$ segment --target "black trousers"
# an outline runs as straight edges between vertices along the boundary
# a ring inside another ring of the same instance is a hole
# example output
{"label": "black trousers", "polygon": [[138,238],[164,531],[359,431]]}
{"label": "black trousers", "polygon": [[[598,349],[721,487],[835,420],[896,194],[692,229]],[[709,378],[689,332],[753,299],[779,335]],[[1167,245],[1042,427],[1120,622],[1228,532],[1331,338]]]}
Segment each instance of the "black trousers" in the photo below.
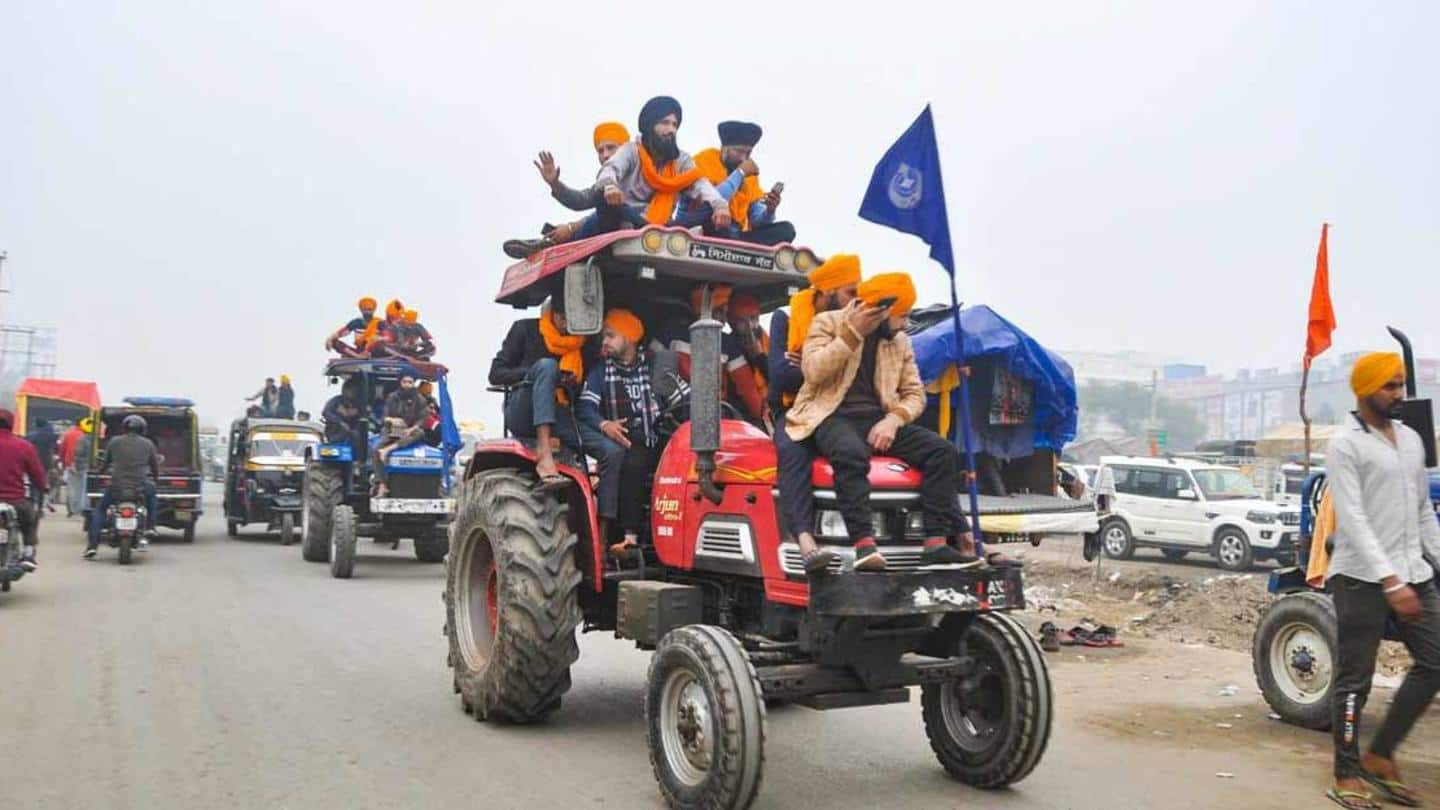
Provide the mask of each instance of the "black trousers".
{"label": "black trousers", "polygon": [[[650,478],[658,458],[653,450],[636,441],[630,448],[623,449],[623,459],[618,466],[619,485],[618,489],[617,522],[622,532],[640,534],[644,533],[645,509],[651,493]],[[609,474],[608,470],[601,475]]]}
{"label": "black trousers", "polygon": [[[1335,655],[1337,670],[1332,709],[1333,734],[1335,746],[1334,775],[1338,779],[1360,776],[1361,768],[1358,742],[1361,717],[1371,687],[1379,645],[1391,610],[1380,585],[1336,574],[1328,582],[1337,615],[1338,647]],[[1440,690],[1440,600],[1433,580],[1413,586],[1422,603],[1422,616],[1414,621],[1399,623],[1401,638],[1414,662],[1394,697],[1393,703],[1371,742],[1370,750],[1381,757],[1392,758],[1395,750]]]}
{"label": "black trousers", "polygon": [[815,452],[810,442],[796,442],[784,431],[785,421],[784,411],[776,414],[774,439],[776,447],[778,468],[778,482],[782,527],[793,536],[797,536],[802,532],[815,532],[815,520],[812,470]]}
{"label": "black trousers", "polygon": [[[834,470],[838,504],[851,542],[872,537],[874,533],[870,505],[869,463],[872,451],[867,441],[868,432],[880,419],[857,420],[833,414],[819,424],[812,437],[818,452],[828,458]],[[924,477],[921,488],[925,532],[927,538],[948,537],[968,530],[968,524],[958,508],[957,454],[952,446],[935,432],[912,424],[900,427],[892,444],[885,454],[902,460],[921,471]]]}
{"label": "black trousers", "polygon": [[29,546],[35,546],[38,542],[38,529],[39,517],[35,503],[29,500],[7,501],[15,509],[17,524],[16,529],[22,533],[22,545]]}

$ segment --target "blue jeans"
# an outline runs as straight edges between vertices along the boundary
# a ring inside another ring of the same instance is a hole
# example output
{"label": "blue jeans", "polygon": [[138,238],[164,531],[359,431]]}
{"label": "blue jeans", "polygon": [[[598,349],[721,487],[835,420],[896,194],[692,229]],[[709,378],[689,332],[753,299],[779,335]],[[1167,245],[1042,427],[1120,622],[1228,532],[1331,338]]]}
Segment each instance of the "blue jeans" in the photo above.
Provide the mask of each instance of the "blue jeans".
{"label": "blue jeans", "polygon": [[577,419],[570,407],[558,403],[554,395],[560,376],[558,361],[551,356],[535,362],[520,384],[510,395],[505,408],[505,427],[513,435],[524,438],[535,438],[537,426],[549,425],[553,435],[574,452],[597,458],[601,467],[601,485],[597,494],[600,516],[614,518],[618,514],[619,477],[605,474],[610,466],[623,463],[625,452],[620,446],[606,437],[596,428]]}
{"label": "blue jeans", "polygon": [[[106,512],[116,499],[114,489],[106,489],[101,498],[98,505],[91,512],[88,537],[88,548],[94,548],[98,546]],[[158,507],[158,498],[154,482],[146,481],[142,486],[142,494],[145,499],[147,512],[145,529],[154,529]]]}
{"label": "blue jeans", "polygon": [[643,228],[649,224],[645,217],[645,208],[627,205],[611,206],[602,204],[595,212],[582,219],[579,228],[572,239],[581,239],[618,230],[624,225],[636,228]]}

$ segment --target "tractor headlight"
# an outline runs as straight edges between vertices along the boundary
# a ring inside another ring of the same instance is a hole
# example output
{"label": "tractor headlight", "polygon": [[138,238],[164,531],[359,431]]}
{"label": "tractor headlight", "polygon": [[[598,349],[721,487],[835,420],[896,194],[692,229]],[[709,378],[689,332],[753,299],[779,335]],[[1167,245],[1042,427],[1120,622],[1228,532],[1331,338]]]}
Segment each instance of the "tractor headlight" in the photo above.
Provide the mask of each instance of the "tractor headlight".
{"label": "tractor headlight", "polygon": [[690,238],[688,233],[682,231],[672,233],[667,236],[665,242],[667,251],[677,257],[686,255],[690,242]]}
{"label": "tractor headlight", "polygon": [[657,253],[661,250],[664,240],[664,236],[662,232],[658,230],[647,230],[641,238],[641,244],[643,249],[649,253]]}
{"label": "tractor headlight", "polygon": [[796,251],[791,248],[785,247],[779,249],[775,255],[775,264],[779,269],[787,272],[792,271],[796,268]]}
{"label": "tractor headlight", "polygon": [[817,267],[819,263],[816,257],[807,250],[797,251],[795,259],[795,269],[800,272],[807,273]]}
{"label": "tractor headlight", "polygon": [[905,532],[907,537],[923,537],[925,528],[923,511],[913,511],[908,513],[906,517]]}
{"label": "tractor headlight", "polygon": [[839,539],[848,538],[848,533],[843,519],[838,511],[832,510],[821,510],[817,515],[817,536],[832,539]]}

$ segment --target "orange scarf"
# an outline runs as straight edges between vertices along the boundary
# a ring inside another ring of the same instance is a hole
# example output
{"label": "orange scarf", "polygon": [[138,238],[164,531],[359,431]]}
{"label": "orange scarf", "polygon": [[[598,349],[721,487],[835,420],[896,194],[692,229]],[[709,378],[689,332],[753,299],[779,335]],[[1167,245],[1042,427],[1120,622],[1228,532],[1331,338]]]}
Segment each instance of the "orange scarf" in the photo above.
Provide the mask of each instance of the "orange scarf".
{"label": "orange scarf", "polygon": [[[753,203],[763,200],[766,193],[761,189],[757,176],[745,176],[729,203],[732,219],[741,232],[750,231],[749,213]],[[719,149],[710,148],[696,154],[693,158],[697,167],[712,184],[718,187],[725,182],[731,173],[724,165]]]}
{"label": "orange scarf", "polygon": [[355,349],[364,350],[376,341],[379,327],[381,323],[381,319],[377,317],[372,317],[367,324],[365,329],[355,340]]}
{"label": "orange scarf", "polygon": [[[564,334],[554,322],[552,311],[547,308],[539,320],[539,329],[548,352],[559,357],[559,367],[562,373],[569,372],[578,381],[583,382],[583,360],[581,350],[586,340],[586,336]],[[563,388],[557,387],[555,394],[556,401],[563,405],[569,405],[569,396]]]}
{"label": "orange scarf", "polygon": [[637,148],[643,178],[654,192],[646,211],[646,219],[649,223],[657,225],[667,225],[671,219],[676,205],[678,193],[688,188],[704,176],[698,167],[682,174],[678,173],[675,160],[667,164],[662,169],[657,169],[648,151],[641,143]]}

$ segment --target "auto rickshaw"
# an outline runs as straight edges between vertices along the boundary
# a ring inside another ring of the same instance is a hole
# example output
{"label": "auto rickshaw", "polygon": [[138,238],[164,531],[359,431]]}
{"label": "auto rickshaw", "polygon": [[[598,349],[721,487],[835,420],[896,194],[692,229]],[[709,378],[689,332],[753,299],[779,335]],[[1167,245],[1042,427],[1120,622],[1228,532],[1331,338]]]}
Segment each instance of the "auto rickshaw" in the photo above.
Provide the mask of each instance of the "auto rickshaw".
{"label": "auto rickshaw", "polygon": [[296,540],[296,528],[303,504],[302,489],[306,458],[312,448],[323,440],[323,428],[319,423],[267,418],[243,418],[232,423],[229,436],[224,495],[224,509],[228,535],[235,538],[240,527],[252,523],[264,523],[268,530],[279,530],[281,545],[290,545]]}
{"label": "auto rickshaw", "polygon": [[194,542],[198,521],[202,513],[202,476],[198,438],[199,427],[192,400],[172,397],[126,397],[121,406],[106,406],[101,409],[97,420],[98,440],[92,443],[92,456],[86,483],[87,497],[85,515],[86,525],[110,483],[110,475],[101,472],[104,449],[110,438],[123,433],[123,420],[130,415],[141,415],[147,422],[146,434],[156,445],[161,459],[159,476],[156,482],[158,509],[154,519],[155,526],[182,530],[185,542]]}

